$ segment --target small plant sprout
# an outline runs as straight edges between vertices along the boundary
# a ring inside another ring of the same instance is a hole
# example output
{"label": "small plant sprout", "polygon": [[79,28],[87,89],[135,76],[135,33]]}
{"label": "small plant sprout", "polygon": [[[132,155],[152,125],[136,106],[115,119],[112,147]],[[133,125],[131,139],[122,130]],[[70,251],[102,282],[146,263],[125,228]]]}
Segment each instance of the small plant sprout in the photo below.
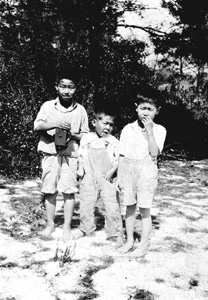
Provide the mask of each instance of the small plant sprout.
{"label": "small plant sprout", "polygon": [[55,252],[54,261],[59,261],[59,264],[62,268],[66,262],[71,262],[75,254],[76,242],[72,241],[69,243],[60,242],[60,239],[57,240],[56,248]]}
{"label": "small plant sprout", "polygon": [[189,281],[189,289],[193,289],[191,288],[195,287],[199,285],[199,281],[197,279],[193,278],[192,277]]}

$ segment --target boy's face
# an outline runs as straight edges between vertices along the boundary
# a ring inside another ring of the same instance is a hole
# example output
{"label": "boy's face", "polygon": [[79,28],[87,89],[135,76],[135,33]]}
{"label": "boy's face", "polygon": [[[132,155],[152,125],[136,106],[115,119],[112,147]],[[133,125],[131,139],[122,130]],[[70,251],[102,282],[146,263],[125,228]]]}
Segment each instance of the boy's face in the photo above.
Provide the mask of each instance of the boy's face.
{"label": "boy's face", "polygon": [[157,114],[158,114],[159,110],[154,104],[151,104],[147,102],[143,102],[145,103],[136,104],[136,110],[138,115],[138,119],[142,122],[144,119],[149,118],[152,120],[154,119]]}
{"label": "boy's face", "polygon": [[104,137],[111,133],[113,129],[114,123],[114,117],[107,115],[104,114],[100,114],[96,116],[96,117],[93,121],[93,126],[95,127],[95,131],[99,137]]}
{"label": "boy's face", "polygon": [[56,87],[56,89],[58,93],[58,95],[62,101],[67,102],[71,102],[71,100],[76,90],[76,87],[73,81],[68,79],[61,79]]}

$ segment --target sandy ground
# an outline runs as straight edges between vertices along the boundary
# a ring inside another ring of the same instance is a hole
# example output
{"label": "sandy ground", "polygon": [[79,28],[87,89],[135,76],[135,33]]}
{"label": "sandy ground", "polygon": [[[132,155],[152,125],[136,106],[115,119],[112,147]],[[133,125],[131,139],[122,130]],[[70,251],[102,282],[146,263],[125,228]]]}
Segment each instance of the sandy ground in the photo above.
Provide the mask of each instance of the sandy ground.
{"label": "sandy ground", "polygon": [[[12,201],[21,204],[22,199],[27,200],[40,197],[40,180],[32,180],[12,182],[0,177],[0,300],[82,300],[86,299],[115,300],[143,299],[148,300],[186,300],[208,299],[208,179],[207,160],[190,162],[180,161],[165,161],[161,163],[159,174],[159,186],[152,210],[153,229],[151,239],[151,248],[146,257],[137,261],[128,255],[121,256],[115,248],[115,244],[106,240],[103,224],[102,207],[98,205],[100,212],[97,216],[98,228],[94,237],[85,237],[73,243],[63,244],[59,239],[62,233],[63,209],[61,196],[59,196],[57,206],[57,227],[50,240],[39,239],[33,223],[28,224],[14,208]],[[78,198],[73,219],[73,232],[78,227],[79,203]],[[63,256],[67,246],[69,251],[68,260],[64,261]],[[140,232],[140,220],[138,216],[136,227]],[[18,234],[14,235],[14,228]]]}

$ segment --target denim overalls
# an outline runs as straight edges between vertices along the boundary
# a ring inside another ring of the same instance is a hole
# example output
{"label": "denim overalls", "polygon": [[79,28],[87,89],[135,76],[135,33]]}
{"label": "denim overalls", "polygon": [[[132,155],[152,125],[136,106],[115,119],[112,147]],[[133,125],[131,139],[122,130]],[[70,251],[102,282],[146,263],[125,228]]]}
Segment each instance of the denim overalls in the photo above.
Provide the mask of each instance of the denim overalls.
{"label": "denim overalls", "polygon": [[83,179],[80,184],[80,230],[89,235],[96,229],[94,211],[96,203],[100,196],[105,208],[105,229],[108,239],[109,237],[120,236],[122,233],[122,222],[115,183],[116,182],[108,182],[102,175],[113,167],[108,153],[107,146],[97,148],[93,148],[90,143],[88,146],[87,157],[84,162],[84,166],[85,174]]}

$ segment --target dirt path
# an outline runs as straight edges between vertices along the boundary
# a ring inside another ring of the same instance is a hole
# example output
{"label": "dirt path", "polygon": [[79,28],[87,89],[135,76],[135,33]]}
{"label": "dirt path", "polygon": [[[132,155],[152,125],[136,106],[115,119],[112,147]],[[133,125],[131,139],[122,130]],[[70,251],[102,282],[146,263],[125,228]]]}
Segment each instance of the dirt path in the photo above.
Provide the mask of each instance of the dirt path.
{"label": "dirt path", "polygon": [[[61,226],[63,219],[62,202],[59,196],[56,219],[57,227],[52,240],[42,240],[37,235],[38,227],[43,225],[41,218],[31,221],[32,216],[41,212],[32,205],[32,200],[40,198],[40,181],[9,182],[1,177],[0,182],[0,300],[82,300],[86,299],[115,300],[143,299],[148,300],[186,300],[203,300],[208,299],[208,175],[207,161],[181,162],[173,161],[171,162],[162,162],[160,169],[159,187],[152,211],[153,227],[151,243],[151,249],[147,256],[138,262],[127,256],[119,256],[112,242],[106,240],[103,225],[102,206],[97,214],[98,230],[95,237],[84,238],[77,241],[74,256],[65,263],[62,256],[67,245],[59,243],[58,259],[54,260],[57,248],[57,242],[62,233]],[[78,199],[73,221],[74,231],[78,225]],[[31,200],[31,205],[26,215],[17,212],[25,206],[29,205]],[[138,217],[136,229],[140,230],[140,221]]]}

